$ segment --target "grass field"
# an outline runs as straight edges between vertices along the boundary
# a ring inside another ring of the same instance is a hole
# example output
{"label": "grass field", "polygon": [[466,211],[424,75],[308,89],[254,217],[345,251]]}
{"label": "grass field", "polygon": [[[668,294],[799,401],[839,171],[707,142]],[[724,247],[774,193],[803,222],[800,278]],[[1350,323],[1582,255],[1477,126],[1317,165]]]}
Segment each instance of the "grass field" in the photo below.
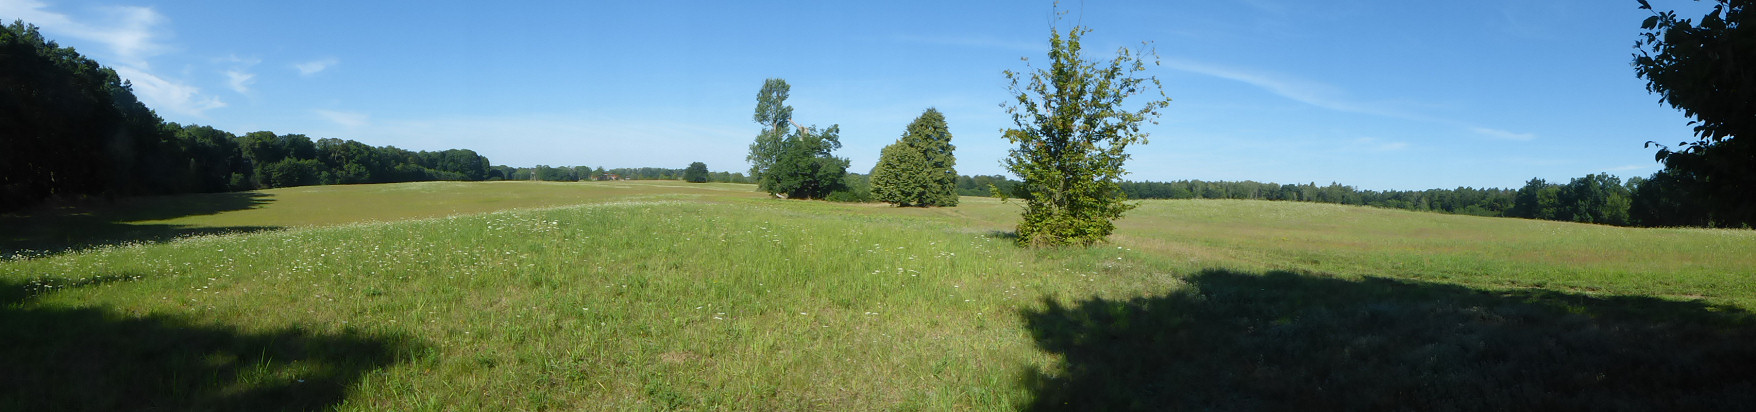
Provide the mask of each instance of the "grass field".
{"label": "grass field", "polygon": [[0,266],[0,410],[239,409],[443,410],[634,409],[881,410],[1124,409],[1746,409],[1756,403],[1756,322],[1756,231],[1645,229],[1433,214],[1306,203],[1243,201],[1146,201],[1121,222],[1111,244],[1079,250],[1020,250],[1006,239],[1018,207],[985,198],[965,198],[957,208],[916,209],[768,199],[745,185],[633,183],[431,183],[331,186],[133,200],[109,207],[0,218],[8,259]]}

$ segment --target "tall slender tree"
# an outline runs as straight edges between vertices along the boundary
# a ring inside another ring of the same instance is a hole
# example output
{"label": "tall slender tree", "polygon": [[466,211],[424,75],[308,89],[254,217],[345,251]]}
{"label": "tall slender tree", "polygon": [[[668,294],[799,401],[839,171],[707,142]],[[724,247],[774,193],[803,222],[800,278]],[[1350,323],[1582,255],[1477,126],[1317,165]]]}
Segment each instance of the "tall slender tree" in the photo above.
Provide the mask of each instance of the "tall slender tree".
{"label": "tall slender tree", "polygon": [[[752,119],[763,127],[750,147],[747,159],[751,165],[750,178],[760,183],[763,177],[773,166],[783,151],[782,144],[786,137],[794,108],[785,104],[791,88],[783,79],[771,78],[765,81],[757,96],[758,102]],[[765,186],[759,186],[763,190],[770,190]]]}
{"label": "tall slender tree", "polygon": [[[1141,77],[1149,57],[1157,58],[1146,43],[1140,53],[1122,47],[1108,63],[1083,59],[1080,39],[1089,29],[1077,25],[1064,34],[1051,27],[1049,66],[1024,73],[1005,70],[1015,100],[1006,108],[1017,127],[1005,131],[1004,138],[1016,145],[1002,163],[1023,181],[1012,194],[1026,201],[1021,223],[1017,227],[1018,243],[1030,246],[1088,245],[1106,238],[1114,230],[1114,220],[1133,207],[1119,186],[1129,145],[1147,143],[1147,133],[1140,130],[1141,122],[1152,122],[1169,103],[1156,76]],[[1132,108],[1126,107],[1130,97],[1150,91],[1157,95]]]}

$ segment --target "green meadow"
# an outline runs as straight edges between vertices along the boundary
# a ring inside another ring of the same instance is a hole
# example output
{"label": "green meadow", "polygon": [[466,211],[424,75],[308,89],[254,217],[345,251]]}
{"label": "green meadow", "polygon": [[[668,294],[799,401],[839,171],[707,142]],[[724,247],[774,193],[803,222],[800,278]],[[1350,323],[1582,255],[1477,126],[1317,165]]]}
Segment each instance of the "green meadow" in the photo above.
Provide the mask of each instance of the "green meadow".
{"label": "green meadow", "polygon": [[1630,228],[1291,202],[1205,200],[1143,201],[1120,222],[1111,242],[1087,249],[1037,250],[1015,248],[1009,236],[1020,206],[986,198],[963,198],[959,207],[922,209],[767,198],[748,185],[665,182],[429,182],[381,185],[321,186],[124,200],[106,207],[50,209],[0,221],[0,362],[0,410],[607,410],[1414,409],[1737,410],[1756,405],[1756,286],[1756,231]]}

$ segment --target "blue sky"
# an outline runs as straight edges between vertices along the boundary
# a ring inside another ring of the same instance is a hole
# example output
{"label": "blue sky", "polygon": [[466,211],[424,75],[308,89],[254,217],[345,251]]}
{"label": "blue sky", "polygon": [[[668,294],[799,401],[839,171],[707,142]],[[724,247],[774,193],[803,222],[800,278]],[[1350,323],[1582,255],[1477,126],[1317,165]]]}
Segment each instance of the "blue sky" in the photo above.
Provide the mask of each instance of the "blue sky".
{"label": "blue sky", "polygon": [[[1007,146],[999,131],[1012,125],[999,104],[1009,99],[1002,70],[1026,68],[1020,57],[1042,60],[1053,19],[1048,1],[728,2],[644,1],[639,2],[309,1],[294,2],[0,0],[0,19],[35,23],[51,38],[119,70],[146,103],[168,121],[210,125],[236,133],[264,130],[348,139],[415,150],[472,148],[497,164],[680,168],[700,160],[714,170],[744,171],[747,146],[761,127],[751,121],[757,91],[766,77],[789,81],[796,120],[805,124],[839,124],[852,171],[866,172],[909,122],[930,106],[946,113],[962,174],[999,174]],[[1069,23],[1092,27],[1085,43],[1089,58],[1108,58],[1116,48],[1152,41],[1163,63],[1151,69],[1174,100],[1127,167],[1130,180],[1252,180],[1284,183],[1337,182],[1371,190],[1518,186],[1533,177],[1560,181],[1596,172],[1645,177],[1659,168],[1645,142],[1691,141],[1686,117],[1658,103],[1628,65],[1641,20],[1650,15],[1631,0],[1335,1],[1094,1],[1064,3]],[[1653,0],[1655,7],[1697,17],[1706,10],[1699,2]]]}

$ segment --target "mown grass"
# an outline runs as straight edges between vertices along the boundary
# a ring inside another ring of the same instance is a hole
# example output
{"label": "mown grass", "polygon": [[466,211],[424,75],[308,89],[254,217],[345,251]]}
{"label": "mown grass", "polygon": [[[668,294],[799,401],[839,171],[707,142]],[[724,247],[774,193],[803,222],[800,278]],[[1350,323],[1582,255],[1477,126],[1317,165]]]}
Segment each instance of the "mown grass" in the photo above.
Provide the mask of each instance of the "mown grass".
{"label": "mown grass", "polygon": [[[191,228],[255,225],[286,229],[113,246],[0,263],[6,348],[0,350],[0,409],[264,408],[409,409],[1154,409],[1167,408],[1270,409],[1309,407],[1365,409],[1631,408],[1674,407],[1732,409],[1751,401],[1750,348],[1756,237],[1749,231],[1626,228],[1430,214],[1329,205],[1236,201],[1150,201],[1130,214],[1111,245],[1077,250],[1021,251],[1004,239],[1017,209],[990,199],[966,198],[958,208],[918,209],[764,199],[741,185],[502,183],[324,187],[265,191],[274,200],[250,207],[148,222]],[[122,391],[127,382],[157,382]]]}

